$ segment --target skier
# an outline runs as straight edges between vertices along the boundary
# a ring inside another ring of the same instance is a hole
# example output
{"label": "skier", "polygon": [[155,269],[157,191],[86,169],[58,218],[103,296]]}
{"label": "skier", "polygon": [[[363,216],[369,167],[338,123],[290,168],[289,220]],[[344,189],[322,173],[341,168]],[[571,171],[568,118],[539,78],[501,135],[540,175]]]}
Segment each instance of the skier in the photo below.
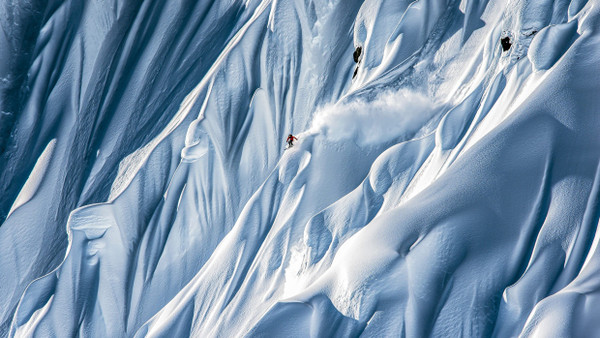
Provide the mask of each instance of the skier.
{"label": "skier", "polygon": [[299,140],[291,134],[289,134],[287,138],[288,148],[292,147],[293,145],[294,138],[296,140]]}

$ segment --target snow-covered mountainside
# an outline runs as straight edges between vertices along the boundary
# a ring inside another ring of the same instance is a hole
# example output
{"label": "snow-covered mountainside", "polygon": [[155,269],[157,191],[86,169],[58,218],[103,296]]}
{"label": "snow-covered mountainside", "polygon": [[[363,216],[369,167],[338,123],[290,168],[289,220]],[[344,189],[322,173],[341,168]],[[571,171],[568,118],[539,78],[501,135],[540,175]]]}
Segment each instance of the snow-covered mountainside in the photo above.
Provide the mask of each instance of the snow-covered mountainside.
{"label": "snow-covered mountainside", "polygon": [[[0,337],[234,337],[241,336],[490,337],[600,337],[600,66],[600,0],[5,0],[0,5]],[[293,147],[283,150],[289,132],[299,137]]]}

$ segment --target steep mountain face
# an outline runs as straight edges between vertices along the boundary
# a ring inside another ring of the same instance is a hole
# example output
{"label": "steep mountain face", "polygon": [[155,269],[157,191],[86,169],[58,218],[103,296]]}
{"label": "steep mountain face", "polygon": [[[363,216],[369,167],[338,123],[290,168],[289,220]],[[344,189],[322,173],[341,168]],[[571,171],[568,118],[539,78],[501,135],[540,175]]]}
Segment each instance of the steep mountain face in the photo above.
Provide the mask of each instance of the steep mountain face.
{"label": "steep mountain face", "polygon": [[[7,0],[1,6],[0,106],[0,336],[170,337],[185,336],[498,336],[592,336],[600,331],[600,248],[598,197],[600,193],[600,96],[600,2],[596,0],[361,0],[207,0],[147,1]],[[284,139],[293,132],[300,140],[284,151]]]}

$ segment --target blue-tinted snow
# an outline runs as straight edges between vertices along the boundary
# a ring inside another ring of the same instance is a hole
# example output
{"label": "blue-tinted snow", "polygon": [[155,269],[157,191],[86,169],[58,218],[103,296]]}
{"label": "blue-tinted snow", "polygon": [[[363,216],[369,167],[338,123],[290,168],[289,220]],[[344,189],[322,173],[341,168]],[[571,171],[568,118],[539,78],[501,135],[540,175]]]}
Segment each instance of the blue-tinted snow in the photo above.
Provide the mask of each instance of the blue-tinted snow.
{"label": "blue-tinted snow", "polygon": [[[0,336],[172,337],[177,336],[483,336],[589,337],[600,333],[600,271],[598,198],[600,193],[599,99],[600,85],[600,2],[596,0],[451,0],[159,1],[19,1],[4,2],[0,16],[0,123]],[[288,132],[299,136],[294,147],[283,151]],[[512,48],[502,52],[500,38],[509,36]],[[352,53],[359,45],[364,53],[356,66]]]}

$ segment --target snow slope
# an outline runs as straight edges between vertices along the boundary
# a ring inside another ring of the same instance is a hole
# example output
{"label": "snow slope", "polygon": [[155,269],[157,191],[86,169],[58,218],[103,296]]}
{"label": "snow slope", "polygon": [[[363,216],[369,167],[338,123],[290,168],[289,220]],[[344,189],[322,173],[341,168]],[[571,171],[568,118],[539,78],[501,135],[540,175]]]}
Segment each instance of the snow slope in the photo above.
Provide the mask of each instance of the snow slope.
{"label": "snow slope", "polygon": [[[600,192],[599,100],[600,82],[600,1],[596,0],[405,0],[314,0],[48,1],[15,0],[3,4],[0,20],[3,29],[0,74],[0,188],[0,337],[86,336],[134,337],[215,336],[486,336],[600,337],[597,314],[600,310],[599,196]],[[299,141],[286,152],[282,148],[287,133],[297,134]],[[352,53],[358,45],[363,50],[359,63],[354,65]],[[512,48],[502,52],[500,38],[510,37]]]}

